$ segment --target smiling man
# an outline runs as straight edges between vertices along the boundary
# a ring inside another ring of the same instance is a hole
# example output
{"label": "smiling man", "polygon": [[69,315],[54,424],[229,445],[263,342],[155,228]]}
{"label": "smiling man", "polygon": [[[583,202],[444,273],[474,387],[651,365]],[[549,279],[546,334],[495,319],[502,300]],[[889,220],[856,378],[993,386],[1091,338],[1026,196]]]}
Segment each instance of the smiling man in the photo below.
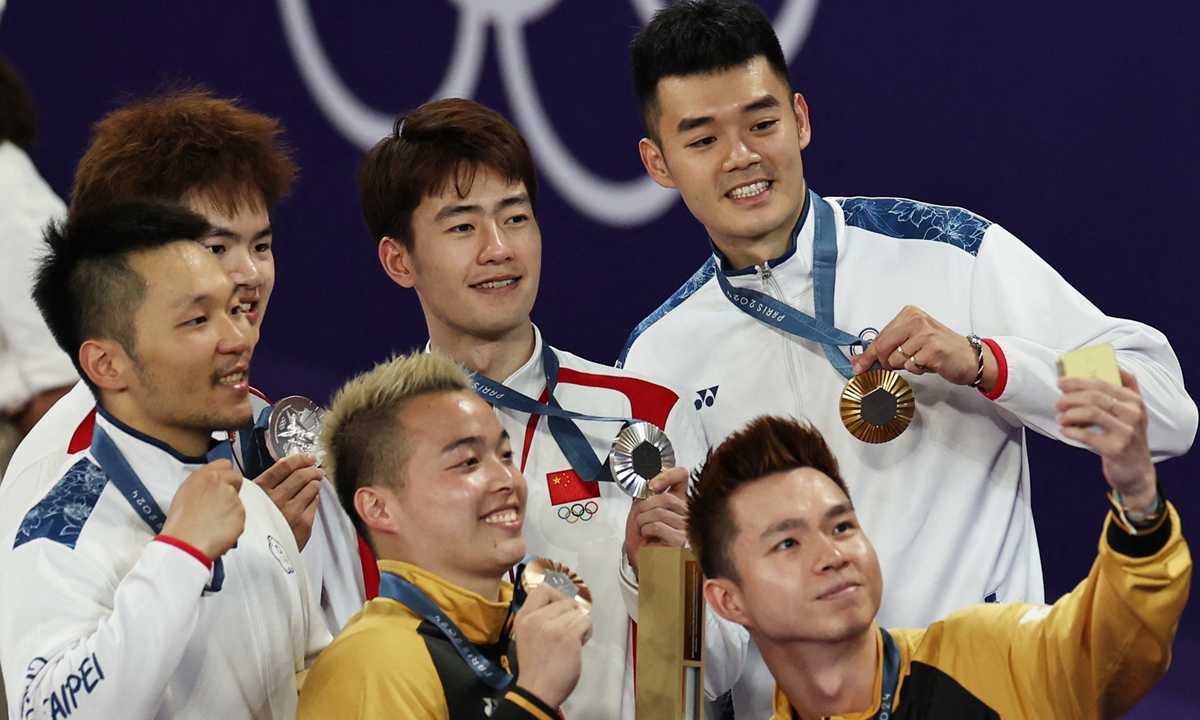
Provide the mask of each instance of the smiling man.
{"label": "smiling man", "polygon": [[370,601],[321,656],[306,678],[300,702],[300,720],[400,718],[404,720],[551,720],[580,677],[581,649],[591,635],[591,621],[576,602],[543,583],[532,591],[521,607],[513,607],[514,589],[503,577],[526,553],[522,531],[526,514],[527,484],[515,464],[510,438],[490,407],[472,392],[466,372],[443,354],[422,353],[393,359],[352,380],[337,395],[326,418],[323,438],[328,465],[343,503],[380,558],[381,597]]}
{"label": "smiling man", "polygon": [[[878,559],[860,524],[835,458],[818,431],[794,421],[766,415],[720,444],[702,471],[692,501],[690,535],[707,577],[705,598],[720,615],[747,627],[776,681],[774,719],[850,718],[1019,720],[1117,718],[1133,707],[1167,669],[1176,628],[1190,590],[1191,560],[1174,508],[1161,495],[1146,438],[1146,410],[1133,375],[1122,371],[1122,389],[1095,379],[1066,379],[1060,384],[1064,392],[1056,406],[1063,434],[1100,453],[1112,503],[1098,557],[1087,579],[1052,606],[1015,603],[975,605],[919,630],[885,630],[874,621],[885,589]],[[1119,416],[1108,409],[1113,397],[1123,403]]]}
{"label": "smiling man", "polygon": [[[842,462],[861,522],[875,541],[889,590],[879,613],[885,624],[921,627],[965,606],[987,600],[1041,602],[1044,594],[1026,455],[1026,428],[1077,445],[1059,430],[1052,409],[1057,393],[1056,357],[1065,350],[1109,342],[1121,366],[1136,374],[1149,411],[1149,441],[1155,460],[1183,454],[1194,442],[1197,408],[1185,390],[1178,360],[1164,335],[1143,323],[1106,316],[1006,229],[968,211],[896,198],[820,198],[806,183],[801,154],[815,138],[804,96],[794,92],[786,61],[768,17],[752,3],[733,0],[688,0],[663,9],[632,41],[633,82],[647,136],[639,145],[646,171],[664,187],[675,188],[708,235],[714,254],[686,284],[632,332],[621,366],[704,399],[699,415],[712,445],[761,414],[802,418],[819,429]],[[769,711],[769,679],[752,645],[732,696],[739,717],[763,718]],[[912,424],[891,420],[911,400]],[[866,350],[845,345],[875,337]],[[881,431],[865,427],[867,415]]]}
{"label": "smiling man", "polygon": [[[212,228],[202,241],[238,286],[237,297],[253,334],[259,332],[275,283],[273,210],[289,190],[297,172],[277,121],[200,90],[168,93],[118,109],[97,122],[93,139],[78,166],[70,212],[73,217],[114,203],[149,198],[186,205],[206,218]],[[257,441],[262,433],[253,423],[227,435],[241,471],[265,489],[286,516],[302,549],[330,631],[335,633],[361,605],[365,596],[357,539],[314,455],[300,454],[274,462]],[[83,382],[54,407],[17,450],[0,490],[0,538],[9,537],[29,507],[49,488],[66,456],[87,447],[95,415],[95,400]],[[264,396],[251,389],[255,420],[270,406]]]}
{"label": "smiling man", "polygon": [[[665,387],[551,347],[530,320],[541,272],[541,235],[536,215],[538,185],[528,145],[515,127],[496,112],[470,100],[447,99],[425,105],[398,120],[393,134],[376,145],[361,161],[358,177],[364,215],[384,270],[398,285],[416,290],[425,315],[431,349],[447,354],[473,372],[475,389],[491,403],[512,440],[517,466],[531,480],[524,536],[530,554],[563,562],[586,580],[595,598],[595,637],[583,651],[583,680],[562,708],[570,720],[633,717],[632,619],[636,620],[638,550],[648,544],[684,544],[686,523],[684,497],[688,468],[700,463],[704,446],[691,402]],[[660,494],[635,502],[611,481],[605,461],[625,418],[647,421],[664,430],[674,446],[678,468],[662,474],[651,483]],[[562,416],[562,409],[587,416],[619,419],[609,422]]]}
{"label": "smiling man", "polygon": [[227,442],[215,442],[212,434],[242,427],[252,416],[248,378],[255,334],[243,314],[238,288],[199,241],[211,229],[202,217],[176,206],[136,203],[83,213],[47,231],[50,251],[39,272],[34,296],[59,345],[70,355],[99,405],[88,447],[67,457],[56,482],[23,517],[10,553],[0,563],[0,650],[12,718],[202,717],[291,719],[296,710],[296,676],[329,640],[288,523],[261,487],[242,480]]}

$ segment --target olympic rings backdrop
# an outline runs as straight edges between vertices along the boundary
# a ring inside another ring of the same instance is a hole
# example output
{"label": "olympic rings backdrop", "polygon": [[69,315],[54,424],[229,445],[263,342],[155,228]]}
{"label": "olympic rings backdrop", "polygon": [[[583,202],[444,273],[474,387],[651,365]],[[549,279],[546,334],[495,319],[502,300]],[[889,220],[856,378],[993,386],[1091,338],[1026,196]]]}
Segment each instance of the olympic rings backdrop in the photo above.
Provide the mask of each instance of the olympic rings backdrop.
{"label": "olympic rings backdrop", "polygon": [[[531,141],[540,167],[544,271],[535,320],[553,343],[604,363],[614,361],[630,329],[684,281],[709,253],[704,233],[673,194],[646,180],[635,150],[640,131],[627,64],[628,38],[666,0],[364,0],[355,4],[316,0],[84,3],[60,0],[10,0],[0,20],[0,49],[22,73],[40,110],[42,133],[32,155],[46,178],[65,197],[91,123],[126,97],[142,97],[168,82],[197,82],[283,120],[302,167],[301,181],[275,217],[278,282],[254,365],[253,383],[274,397],[298,393],[323,401],[344,379],[392,353],[421,346],[426,338],[418,302],[382,275],[359,213],[353,172],[363,149],[387,131],[395,114],[445,94],[472,96],[511,117]],[[803,160],[812,187],[826,195],[895,195],[969,208],[1011,229],[1105,312],[1146,321],[1169,335],[1194,391],[1200,384],[1195,286],[1200,147],[1195,118],[1200,81],[1200,3],[1162,0],[1015,0],[1005,3],[760,0],[774,21],[810,109],[815,137]],[[1053,598],[1083,578],[1093,557],[1105,503],[1098,461],[1087,453],[1034,437],[1032,443],[1033,493],[1048,590]],[[1200,716],[1200,612],[1193,601],[1182,622],[1172,671],[1135,717]],[[1184,515],[1185,532],[1200,538],[1200,452],[1159,466],[1165,485]]]}

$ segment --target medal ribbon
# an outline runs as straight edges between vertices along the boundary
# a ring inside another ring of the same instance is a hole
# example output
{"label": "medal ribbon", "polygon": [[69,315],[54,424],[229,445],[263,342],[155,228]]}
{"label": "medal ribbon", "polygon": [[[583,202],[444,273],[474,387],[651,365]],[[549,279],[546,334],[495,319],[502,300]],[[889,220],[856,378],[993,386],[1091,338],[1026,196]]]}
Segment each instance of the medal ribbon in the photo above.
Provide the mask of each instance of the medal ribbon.
{"label": "medal ribbon", "polygon": [[872,720],[887,720],[891,716],[892,706],[895,699],[901,661],[901,655],[897,643],[888,631],[880,627],[879,629],[883,640],[884,652],[883,675],[881,686],[880,708]]}
{"label": "medal ribbon", "polygon": [[512,683],[514,677],[481,654],[474,644],[464,636],[454,623],[431,599],[414,584],[406,579],[390,572],[380,572],[379,595],[400,602],[437,627],[451,643],[467,664],[484,683],[496,690],[502,690]]}
{"label": "medal ribbon", "polygon": [[[167,517],[114,442],[97,422],[94,428],[90,451],[114,486],[118,489],[130,504],[137,515],[145,521],[155,535],[161,533]],[[213,575],[211,583],[205,588],[206,592],[219,592],[223,584],[224,572],[221,558],[217,558],[213,565]],[[221,442],[209,455],[208,460],[212,461],[223,457],[232,459],[232,451],[228,442]]]}
{"label": "medal ribbon", "polygon": [[472,377],[472,389],[485,401],[504,408],[532,415],[545,415],[552,437],[572,467],[584,481],[612,482],[613,478],[607,464],[598,460],[590,444],[574,421],[628,422],[631,418],[586,415],[562,409],[554,396],[559,370],[559,362],[553,350],[547,343],[543,342],[542,360],[544,373],[546,377],[548,404],[536,400],[476,373]]}
{"label": "medal ribbon", "polygon": [[[807,199],[814,211],[813,267],[814,303],[817,317],[810,316],[763,292],[733,287],[723,272],[718,269],[716,276],[723,292],[733,305],[752,317],[769,326],[799,337],[820,343],[831,364],[847,379],[854,377],[853,366],[838,347],[865,344],[859,337],[838,329],[833,325],[833,305],[837,257],[838,253],[833,209],[810,189]],[[800,229],[798,225],[792,238],[795,244]]]}

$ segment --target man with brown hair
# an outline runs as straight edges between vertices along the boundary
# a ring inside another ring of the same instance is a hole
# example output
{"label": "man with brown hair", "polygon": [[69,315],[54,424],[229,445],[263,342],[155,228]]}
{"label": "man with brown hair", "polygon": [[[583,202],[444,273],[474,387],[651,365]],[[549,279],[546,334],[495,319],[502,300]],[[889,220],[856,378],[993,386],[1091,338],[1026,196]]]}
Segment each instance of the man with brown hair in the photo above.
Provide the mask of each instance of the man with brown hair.
{"label": "man with brown hair", "polygon": [[[238,286],[238,299],[254,334],[259,330],[275,281],[271,211],[290,189],[297,171],[277,120],[245,109],[238,103],[195,89],[167,93],[114,111],[96,123],[93,140],[77,167],[70,213],[72,217],[126,200],[153,199],[186,205],[206,218],[214,228],[202,241]],[[255,440],[255,424],[227,436],[243,474],[261,486],[284,513],[302,549],[328,627],[335,633],[363,602],[363,581],[356,537],[314,455],[301,453],[273,463]],[[67,456],[88,447],[95,416],[95,400],[82,382],[59,402],[33,430],[14,455],[0,495],[0,561],[12,545],[11,539],[23,515],[51,486]],[[262,419],[270,403],[253,389],[254,417]]]}
{"label": "man with brown hair", "polygon": [[1131,708],[1167,670],[1173,638],[1190,589],[1191,557],[1179,529],[1179,516],[1162,495],[1146,438],[1147,414],[1134,374],[1121,370],[1122,388],[1097,379],[1066,378],[1058,383],[1063,393],[1056,406],[1062,434],[1099,453],[1112,502],[1098,557],[1087,579],[1052,606],[1019,602],[970,606],[922,629],[884,630],[875,620],[883,592],[880,562],[862,529],[833,454],[815,429],[780,417],[762,416],[718,446],[704,468],[691,501],[689,535],[708,578],[703,593],[714,611],[748,629],[776,681],[773,706],[775,719],[867,717],[907,720],[942,717],[1015,720],[1027,718],[1117,718]]}
{"label": "man with brown hair", "polygon": [[[416,290],[429,328],[429,348],[445,353],[474,372],[475,390],[491,403],[512,441],[517,465],[530,484],[524,536],[530,554],[562,562],[584,578],[593,592],[595,637],[583,650],[582,681],[562,706],[568,719],[633,717],[632,620],[636,621],[636,570],[640,548],[649,544],[683,545],[686,522],[683,496],[689,468],[701,461],[704,445],[691,403],[672,390],[551,347],[530,320],[541,271],[541,237],[536,216],[538,182],[529,149],[517,129],[496,112],[470,100],[448,99],[427,104],[397,120],[394,132],[369,151],[360,164],[358,179],[365,219],[385,272],[400,286]],[[673,443],[679,469],[660,474],[650,485],[660,494],[635,502],[611,481],[605,462],[621,424],[593,418],[636,418],[662,428]],[[592,418],[564,417],[563,409]]]}

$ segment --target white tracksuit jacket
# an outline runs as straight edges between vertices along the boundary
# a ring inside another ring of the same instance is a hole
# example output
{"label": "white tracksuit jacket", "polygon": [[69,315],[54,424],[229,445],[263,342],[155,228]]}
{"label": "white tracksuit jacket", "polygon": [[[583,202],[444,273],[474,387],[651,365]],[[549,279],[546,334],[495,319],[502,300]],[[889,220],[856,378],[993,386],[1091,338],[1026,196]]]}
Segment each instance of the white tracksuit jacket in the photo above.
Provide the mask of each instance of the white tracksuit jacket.
{"label": "white tracksuit jacket", "polygon": [[[296,676],[331,639],[314,600],[299,553],[286,520],[262,490],[251,482],[243,482],[240,496],[246,512],[245,528],[235,547],[222,556],[225,578],[219,592],[205,592],[212,573],[196,557],[174,546],[152,540],[154,533],[85,450],[70,457],[58,483],[28,512],[17,533],[13,549],[0,564],[0,658],[7,684],[10,717],[82,720],[120,718],[294,718],[297,699]],[[176,490],[206,460],[185,457],[127,428],[101,411],[96,418],[166,513]]]}
{"label": "white tracksuit jacket", "polygon": [[[495,407],[499,419],[510,435],[515,461],[525,476],[529,488],[524,531],[528,555],[556,560],[576,571],[592,591],[594,634],[583,649],[583,668],[579,684],[561,708],[567,720],[612,720],[634,716],[633,671],[630,656],[631,618],[636,621],[637,589],[623,552],[625,525],[633,500],[613,483],[582,483],[552,437],[545,418]],[[555,397],[565,409],[583,414],[644,419],[662,428],[672,442],[679,465],[695,469],[705,458],[706,448],[693,405],[673,391],[632,374],[555,349],[561,366]],[[546,378],[542,366],[542,335],[535,327],[536,345],[530,360],[503,382],[507,387],[545,403]],[[621,424],[583,421],[577,423],[600,461],[606,461]],[[726,624],[708,622],[708,648],[731,642],[737,647],[722,653],[743,652],[748,638]]]}
{"label": "white tracksuit jacket", "polygon": [[[1044,592],[1030,500],[1030,484],[1024,437],[1026,427],[1062,441],[1053,406],[1058,397],[1056,359],[1063,351],[1105,342],[1115,346],[1119,364],[1136,375],[1150,415],[1149,439],[1155,460],[1182,454],[1190,448],[1197,428],[1197,408],[1185,391],[1179,363],[1163,333],[1141,323],[1106,316],[1007,230],[967,211],[893,198],[826,198],[834,211],[838,248],[834,317],[837,328],[855,334],[866,328],[884,328],[906,304],[916,306],[959,333],[993,339],[1002,352],[1006,378],[995,401],[970,387],[954,386],[934,374],[905,375],[916,393],[916,416],[905,434],[887,444],[871,445],[853,438],[840,421],[839,398],[846,381],[832,366],[818,344],[769,327],[730,304],[714,278],[722,259],[711,257],[687,283],[633,331],[619,365],[693,394],[708,442],[714,446],[759,415],[774,414],[804,418],[821,430],[839,461],[863,527],[879,553],[886,591],[878,620],[886,627],[923,627],[961,608],[984,600],[1042,602]],[[814,213],[806,207],[791,251],[763,266],[726,274],[733,286],[760,290],[810,315],[814,313],[811,275]],[[759,676],[757,689],[733,688],[739,718],[770,717],[771,679],[752,645],[746,674]],[[726,665],[732,680],[743,674],[737,657]]]}
{"label": "white tracksuit jacket", "polygon": [[[23,440],[14,454],[0,486],[0,563],[12,548],[14,535],[27,512],[60,478],[63,465],[69,455],[89,447],[91,440],[91,420],[96,410],[95,398],[84,382],[80,381],[71,391],[54,405]],[[365,600],[364,582],[356,530],[341,506],[333,484],[327,479],[322,481],[317,512],[310,537],[302,552],[309,579],[330,633],[336,635],[352,615],[360,611]],[[255,417],[270,404],[262,395],[252,390],[251,399]],[[232,444],[235,458],[240,458],[241,445],[234,436]]]}

